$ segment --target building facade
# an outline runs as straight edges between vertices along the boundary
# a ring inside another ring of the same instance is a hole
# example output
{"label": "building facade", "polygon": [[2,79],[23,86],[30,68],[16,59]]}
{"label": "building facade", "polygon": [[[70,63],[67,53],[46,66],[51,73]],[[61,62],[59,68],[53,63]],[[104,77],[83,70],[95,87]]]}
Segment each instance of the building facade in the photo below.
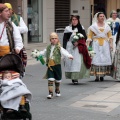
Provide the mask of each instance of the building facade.
{"label": "building facade", "polygon": [[8,2],[11,3],[15,12],[23,17],[24,20],[28,27],[28,34],[25,34],[24,37],[24,44],[25,46],[29,46],[29,44],[35,44],[48,43],[49,41],[49,34],[59,28],[65,28],[65,26],[69,25],[69,21],[71,13],[72,14],[76,14],[80,15],[80,22],[84,27],[86,31],[89,26],[90,26],[93,17],[96,12],[101,11],[105,13],[107,18],[108,18],[110,13],[112,9],[120,11],[120,0],[0,0],[1,4],[2,3]]}

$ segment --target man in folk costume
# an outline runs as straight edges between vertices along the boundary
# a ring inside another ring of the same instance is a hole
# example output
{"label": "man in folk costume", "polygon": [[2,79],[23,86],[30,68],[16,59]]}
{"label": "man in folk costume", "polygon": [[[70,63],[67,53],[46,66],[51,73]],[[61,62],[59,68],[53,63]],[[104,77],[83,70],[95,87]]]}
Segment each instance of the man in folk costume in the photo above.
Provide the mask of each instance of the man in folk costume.
{"label": "man in folk costume", "polygon": [[0,57],[1,57],[13,51],[14,49],[16,53],[19,54],[21,49],[23,48],[22,38],[20,34],[19,30],[13,22],[9,22],[8,20],[10,15],[9,10],[6,5],[2,4],[0,4]]}
{"label": "man in folk costume", "polygon": [[8,8],[10,12],[10,21],[12,21],[18,28],[21,34],[27,33],[28,31],[28,29],[22,17],[16,14],[15,13],[13,9],[11,4],[9,3],[5,3],[5,4]]}
{"label": "man in folk costume", "polygon": [[10,16],[9,10],[6,5],[2,4],[0,4],[0,58],[1,58],[5,55],[10,53],[11,52],[16,52],[14,53],[19,54],[22,48],[23,48],[23,44],[21,35],[18,28],[16,26],[13,22],[10,22],[8,21]]}
{"label": "man in folk costume", "polygon": [[[25,23],[26,22],[24,22],[22,17],[14,13],[14,11],[11,4],[9,3],[5,3],[5,4],[8,8],[10,12],[10,16],[9,21],[11,21],[16,25],[20,32],[22,36],[23,39],[23,34],[27,33],[28,31],[28,29]],[[24,68],[26,66],[27,62],[27,54],[24,46],[23,48],[20,52],[20,54],[19,54],[23,62]]]}
{"label": "man in folk costume", "polygon": [[50,40],[51,44],[47,46],[47,48],[42,51],[40,51],[40,55],[44,55],[46,58],[46,63],[48,67],[46,77],[48,80],[48,84],[49,96],[48,94],[47,98],[50,99],[53,97],[53,84],[55,81],[55,92],[57,97],[61,96],[60,91],[60,84],[62,76],[61,63],[61,57],[62,55],[69,58],[69,59],[73,59],[73,56],[67,52],[64,48],[60,46],[60,44],[58,36],[55,32],[52,32],[50,35]]}

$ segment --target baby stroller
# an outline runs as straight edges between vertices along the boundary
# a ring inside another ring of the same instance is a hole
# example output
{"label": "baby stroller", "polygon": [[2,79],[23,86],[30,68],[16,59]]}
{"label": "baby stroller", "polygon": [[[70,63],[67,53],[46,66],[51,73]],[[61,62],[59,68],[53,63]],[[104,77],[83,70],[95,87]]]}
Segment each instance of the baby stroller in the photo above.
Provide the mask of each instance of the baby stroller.
{"label": "baby stroller", "polygon": [[[18,55],[11,53],[13,54],[8,54],[4,56],[0,59],[0,79],[1,77],[2,71],[3,71],[7,70],[12,71],[14,76],[17,77],[23,76],[24,70],[23,64],[21,59]],[[0,103],[0,120],[25,120],[29,119],[27,120],[32,120],[32,116],[30,112],[30,106],[28,100],[27,102],[26,100],[25,105],[26,112],[20,111],[20,109],[17,110],[19,111],[14,111],[10,113],[5,112],[7,111],[5,107],[4,109]],[[0,86],[0,90],[2,93],[1,88],[1,84]]]}

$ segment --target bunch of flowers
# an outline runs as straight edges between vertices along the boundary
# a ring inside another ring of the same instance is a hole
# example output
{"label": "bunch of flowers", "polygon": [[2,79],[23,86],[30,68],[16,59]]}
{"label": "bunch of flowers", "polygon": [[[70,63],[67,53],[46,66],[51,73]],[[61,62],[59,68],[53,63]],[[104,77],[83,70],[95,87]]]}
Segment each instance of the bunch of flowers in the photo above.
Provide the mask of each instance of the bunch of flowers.
{"label": "bunch of flowers", "polygon": [[107,23],[110,27],[111,29],[113,25],[113,23],[112,22],[108,21]]}
{"label": "bunch of flowers", "polygon": [[74,44],[74,43],[81,39],[84,39],[84,37],[81,33],[77,33],[79,34],[74,35],[72,41],[73,46]]}
{"label": "bunch of flowers", "polygon": [[42,64],[44,65],[45,64],[45,60],[44,59],[42,55],[41,57],[39,50],[38,49],[34,49],[31,53],[31,56],[37,60],[38,62],[38,59],[41,63]]}

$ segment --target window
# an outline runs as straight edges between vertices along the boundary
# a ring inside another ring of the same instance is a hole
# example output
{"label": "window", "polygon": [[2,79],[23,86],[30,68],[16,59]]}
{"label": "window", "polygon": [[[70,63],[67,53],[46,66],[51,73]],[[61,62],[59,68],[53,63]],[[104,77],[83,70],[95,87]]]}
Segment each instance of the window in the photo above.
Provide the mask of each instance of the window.
{"label": "window", "polygon": [[64,27],[69,25],[70,17],[70,0],[55,0],[55,30],[59,28],[66,28]]}

